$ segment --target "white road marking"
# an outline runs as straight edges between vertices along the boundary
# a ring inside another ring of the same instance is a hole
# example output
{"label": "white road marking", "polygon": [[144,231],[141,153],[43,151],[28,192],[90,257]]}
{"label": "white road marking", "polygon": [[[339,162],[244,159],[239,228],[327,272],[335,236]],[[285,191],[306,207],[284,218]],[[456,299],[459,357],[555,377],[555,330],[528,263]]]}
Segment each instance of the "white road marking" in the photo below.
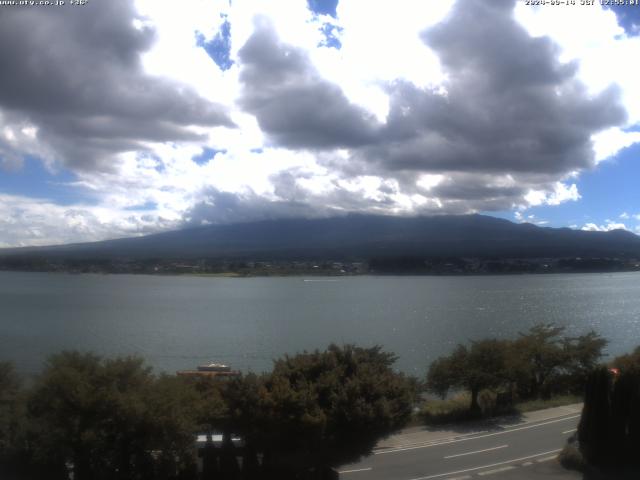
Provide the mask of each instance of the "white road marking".
{"label": "white road marking", "polygon": [[472,478],[470,475],[464,475],[466,476],[456,477],[452,477],[445,480],[468,480]]}
{"label": "white road marking", "polygon": [[563,431],[562,434],[566,434],[571,433],[577,431],[577,428],[573,428],[575,429],[566,430],[568,431]]}
{"label": "white road marking", "polygon": [[502,431],[464,438],[455,440],[451,440],[427,445],[416,446],[392,449],[372,453],[376,455],[386,454],[431,447],[466,441],[490,437],[509,433],[522,430],[534,428],[567,420],[571,420],[580,417],[580,415],[573,415],[575,416],[565,417],[531,425],[502,430]]}
{"label": "white road marking", "polygon": [[449,459],[468,455],[490,451],[499,449],[506,448],[509,446],[507,445],[501,445],[503,446],[499,446],[471,452],[469,452],[458,454],[443,457],[446,459]]}
{"label": "white road marking", "polygon": [[536,460],[536,462],[540,462],[539,463],[548,461],[553,460],[557,458],[557,455],[553,455],[551,456],[550,456],[542,458]]}
{"label": "white road marking", "polygon": [[493,474],[501,472],[511,470],[516,468],[513,466],[506,466],[504,467],[503,467],[487,471],[477,473],[480,477],[481,476]]}
{"label": "white road marking", "polygon": [[410,480],[426,480],[469,472],[499,466],[530,459],[541,456],[559,452],[562,449],[557,449],[552,451],[544,452],[532,455],[509,460],[492,464],[460,470],[457,471],[420,477],[413,478]]}
{"label": "white road marking", "polygon": [[376,447],[375,451],[381,451],[394,450],[402,448],[414,447],[419,446],[430,446],[443,444],[447,444],[452,442],[459,441],[471,436],[476,435],[487,433],[490,431],[486,430],[481,430],[479,431],[475,431],[471,433],[457,435],[452,437],[446,437],[438,439],[408,443],[393,446],[385,447]]}
{"label": "white road marking", "polygon": [[356,469],[339,471],[337,472],[340,474],[354,473],[359,472],[370,471],[373,469],[370,467],[366,468]]}
{"label": "white road marking", "polygon": [[524,467],[528,467],[527,466],[533,465],[533,462],[529,461],[525,462],[521,465]]}

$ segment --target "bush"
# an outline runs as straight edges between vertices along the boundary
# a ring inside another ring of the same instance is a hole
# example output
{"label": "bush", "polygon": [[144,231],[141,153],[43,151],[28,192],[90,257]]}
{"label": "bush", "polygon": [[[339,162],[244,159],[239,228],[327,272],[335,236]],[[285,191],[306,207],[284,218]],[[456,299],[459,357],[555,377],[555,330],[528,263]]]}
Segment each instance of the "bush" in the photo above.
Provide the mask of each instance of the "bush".
{"label": "bush", "polygon": [[587,465],[583,456],[575,442],[570,439],[568,444],[561,451],[558,458],[561,465],[567,469],[579,471],[584,473],[587,469]]}
{"label": "bush", "polygon": [[631,369],[615,375],[604,367],[593,372],[588,381],[583,411],[578,430],[581,452],[590,465],[603,468],[640,468],[640,409],[640,371]]}
{"label": "bush", "polygon": [[[476,416],[487,413],[487,409],[480,406],[479,392],[485,389],[505,392],[508,397],[517,396],[521,399],[548,399],[556,395],[582,394],[588,374],[596,367],[607,341],[593,331],[578,337],[562,337],[564,328],[549,324],[537,324],[514,340],[485,339],[471,342],[469,346],[458,345],[450,355],[440,357],[431,364],[426,377],[426,386],[429,391],[444,398],[450,389],[464,389],[470,392],[470,409],[475,411]],[[509,406],[500,401],[502,413],[510,410]]]}
{"label": "bush", "polygon": [[515,406],[515,410],[520,413],[522,413],[556,407],[578,403],[582,402],[583,398],[581,396],[573,395],[562,395],[558,396],[555,396],[548,399],[541,400],[535,399],[517,403]]}
{"label": "bush", "polygon": [[480,410],[475,412],[469,409],[471,398],[469,392],[461,392],[445,400],[429,400],[423,406],[419,414],[421,420],[424,424],[431,425],[439,425],[474,420],[493,414],[495,403],[495,393],[488,390],[484,390],[479,394],[478,399]]}

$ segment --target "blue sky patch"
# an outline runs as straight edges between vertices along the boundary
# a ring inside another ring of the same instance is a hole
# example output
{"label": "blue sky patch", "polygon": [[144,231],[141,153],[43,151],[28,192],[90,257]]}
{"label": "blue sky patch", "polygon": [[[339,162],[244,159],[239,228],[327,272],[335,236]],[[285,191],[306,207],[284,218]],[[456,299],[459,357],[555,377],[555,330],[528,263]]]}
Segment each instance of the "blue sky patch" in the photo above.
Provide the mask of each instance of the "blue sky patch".
{"label": "blue sky patch", "polygon": [[632,36],[636,36],[640,35],[640,7],[637,5],[610,5],[605,7],[611,10],[616,14],[619,25],[624,28],[627,35]]}
{"label": "blue sky patch", "polygon": [[337,6],[340,0],[308,0],[307,3],[310,10],[316,14],[329,15],[337,19]]}
{"label": "blue sky patch", "polygon": [[343,29],[335,25],[328,23],[324,23],[320,29],[320,31],[325,35],[325,40],[321,41],[318,45],[320,47],[334,48],[339,49],[343,46],[340,41],[336,36],[336,33],[340,33]]}
{"label": "blue sky patch", "polygon": [[[640,214],[640,191],[637,187],[637,180],[640,176],[640,145],[636,144],[624,149],[612,159],[603,161],[593,170],[583,172],[575,182],[570,180],[565,183],[575,183],[582,198],[577,201],[569,201],[556,206],[540,206],[527,209],[523,214],[525,218],[529,215],[534,215],[534,219],[526,220],[533,224],[537,221],[547,221],[546,226],[560,227],[574,225],[581,229],[586,223],[594,223],[598,225],[605,225],[610,221],[614,223],[624,223],[628,228],[633,229],[640,224],[635,218],[620,218],[621,214],[626,213],[630,216]],[[514,211],[508,212],[486,212],[487,214],[508,219],[514,221]]]}
{"label": "blue sky patch", "polygon": [[207,41],[205,36],[200,32],[196,30],[196,44],[205,50],[209,56],[218,66],[221,70],[225,71],[231,68],[234,63],[230,57],[231,41],[231,24],[223,14],[224,21],[221,26],[220,29],[212,39]]}
{"label": "blue sky patch", "polygon": [[214,158],[216,154],[221,153],[225,153],[228,151],[225,149],[219,150],[207,147],[204,147],[201,153],[192,157],[192,160],[199,165],[205,164]]}
{"label": "blue sky patch", "polygon": [[150,201],[148,201],[144,203],[144,204],[131,206],[129,207],[125,207],[124,210],[133,211],[151,211],[155,210],[158,206],[156,202]]}
{"label": "blue sky patch", "polygon": [[48,171],[40,160],[27,156],[21,169],[14,172],[1,172],[0,177],[0,193],[29,197],[36,197],[50,200],[56,204],[67,205],[78,203],[89,204],[86,191],[71,187],[68,184],[77,181],[75,175],[67,170],[62,170],[55,174]]}

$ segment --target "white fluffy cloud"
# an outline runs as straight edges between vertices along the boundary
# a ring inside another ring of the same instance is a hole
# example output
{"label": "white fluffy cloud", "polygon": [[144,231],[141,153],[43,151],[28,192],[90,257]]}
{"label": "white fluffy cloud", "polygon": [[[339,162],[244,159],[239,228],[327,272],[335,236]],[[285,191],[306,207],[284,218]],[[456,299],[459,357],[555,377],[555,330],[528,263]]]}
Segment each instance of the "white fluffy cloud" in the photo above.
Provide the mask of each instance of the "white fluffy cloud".
{"label": "white fluffy cloud", "polygon": [[[553,39],[562,49],[561,57],[562,61],[576,61],[578,66],[578,74],[592,94],[597,94],[614,82],[620,87],[621,95],[628,116],[626,126],[637,125],[640,121],[640,91],[637,87],[638,73],[636,66],[629,59],[635,57],[640,47],[640,36],[627,36],[623,28],[618,25],[615,14],[612,10],[604,9],[597,5],[574,8],[531,8],[520,2],[515,9],[516,17],[532,35],[538,36],[545,35]],[[620,150],[634,143],[640,142],[640,132],[627,132],[618,126],[592,135],[597,161],[601,161],[611,157]]]}
{"label": "white fluffy cloud", "polygon": [[[466,213],[559,204],[580,199],[575,176],[640,139],[640,133],[624,130],[640,121],[640,92],[629,52],[638,51],[640,39],[626,37],[611,12],[595,8],[531,9],[507,0],[496,3],[404,0],[390,6],[382,2],[339,2],[337,19],[313,14],[302,0],[224,2],[197,0],[188,3],[118,0],[121,9],[104,9],[105,30],[92,31],[81,46],[76,40],[87,29],[77,18],[41,17],[22,8],[16,25],[35,27],[50,21],[60,25],[61,42],[69,46],[67,60],[90,58],[95,70],[87,80],[102,75],[103,89],[78,90],[83,72],[69,72],[64,56],[43,66],[63,83],[32,98],[21,97],[20,75],[32,74],[26,60],[34,42],[24,42],[21,52],[0,51],[17,68],[4,74],[5,95],[0,94],[0,167],[17,170],[26,154],[40,159],[50,168],[69,168],[78,179],[68,185],[92,201],[67,207],[26,194],[0,196],[0,241],[5,245],[57,243],[139,234],[201,222],[205,223],[296,215],[330,215],[351,211],[397,214]],[[225,22],[230,26],[230,69],[220,69],[195,39],[213,40]],[[342,48],[327,48],[323,28],[329,26]],[[130,42],[112,36],[119,32]]]}
{"label": "white fluffy cloud", "polygon": [[623,223],[615,222],[608,219],[605,224],[600,225],[593,223],[587,223],[580,229],[587,231],[603,231],[620,230],[618,229],[625,230],[631,230]]}
{"label": "white fluffy cloud", "polygon": [[13,195],[0,194],[0,230],[2,234],[0,241],[0,247],[31,246],[70,243],[80,241],[95,241],[103,239],[143,235],[163,229],[177,228],[181,223],[139,209],[124,211],[105,206],[95,206],[87,204],[68,206],[59,205],[45,199]]}

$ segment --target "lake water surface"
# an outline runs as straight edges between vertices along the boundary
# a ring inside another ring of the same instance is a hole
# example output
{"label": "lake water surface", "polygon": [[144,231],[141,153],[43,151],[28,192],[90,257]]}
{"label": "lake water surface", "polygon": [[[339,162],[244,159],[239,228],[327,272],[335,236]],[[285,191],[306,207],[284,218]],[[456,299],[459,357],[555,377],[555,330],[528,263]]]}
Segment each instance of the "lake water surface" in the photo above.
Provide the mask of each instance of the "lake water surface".
{"label": "lake water surface", "polygon": [[0,360],[12,360],[22,374],[39,372],[47,355],[66,349],[88,350],[105,355],[140,354],[157,370],[175,371],[209,361],[225,362],[235,368],[259,372],[270,369],[272,359],[287,353],[325,347],[332,342],[370,346],[379,344],[399,355],[398,369],[422,376],[431,360],[450,351],[457,343],[485,337],[513,337],[538,322],[553,322],[567,327],[566,334],[577,335],[594,329],[611,341],[608,350],[612,355],[628,351],[640,344],[640,273],[441,277],[404,277],[370,276],[327,278],[224,278],[177,276],[79,275],[47,273],[0,272]]}

